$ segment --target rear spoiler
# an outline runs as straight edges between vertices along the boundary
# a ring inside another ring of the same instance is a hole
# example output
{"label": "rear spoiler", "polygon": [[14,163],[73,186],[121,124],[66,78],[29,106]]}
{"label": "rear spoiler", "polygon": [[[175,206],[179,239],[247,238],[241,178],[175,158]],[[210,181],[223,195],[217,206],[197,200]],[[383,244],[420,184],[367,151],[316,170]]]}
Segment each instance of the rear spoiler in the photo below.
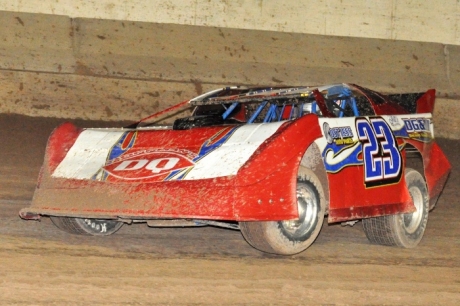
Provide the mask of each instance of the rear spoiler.
{"label": "rear spoiler", "polygon": [[431,89],[427,91],[419,93],[394,94],[387,95],[391,101],[399,105],[411,113],[433,113],[435,100],[435,93],[436,93],[435,89]]}

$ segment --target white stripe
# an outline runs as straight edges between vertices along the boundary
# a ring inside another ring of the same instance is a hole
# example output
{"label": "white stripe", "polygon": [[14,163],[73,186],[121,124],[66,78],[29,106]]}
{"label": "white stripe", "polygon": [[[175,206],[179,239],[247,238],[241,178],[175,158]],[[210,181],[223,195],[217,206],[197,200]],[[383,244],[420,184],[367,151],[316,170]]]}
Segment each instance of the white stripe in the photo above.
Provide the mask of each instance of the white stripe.
{"label": "white stripe", "polygon": [[51,176],[58,177],[78,179],[89,179],[100,170],[100,169],[105,163],[109,152],[112,147],[120,138],[124,132],[120,132],[95,130],[84,130],[78,137],[76,141],[62,161]]}
{"label": "white stripe", "polygon": [[273,135],[284,122],[274,122],[276,123],[258,124],[250,124],[239,127],[227,141],[227,142],[197,162],[192,170],[186,176],[183,180],[190,180],[210,178],[235,175],[244,163],[248,160],[264,141]]}

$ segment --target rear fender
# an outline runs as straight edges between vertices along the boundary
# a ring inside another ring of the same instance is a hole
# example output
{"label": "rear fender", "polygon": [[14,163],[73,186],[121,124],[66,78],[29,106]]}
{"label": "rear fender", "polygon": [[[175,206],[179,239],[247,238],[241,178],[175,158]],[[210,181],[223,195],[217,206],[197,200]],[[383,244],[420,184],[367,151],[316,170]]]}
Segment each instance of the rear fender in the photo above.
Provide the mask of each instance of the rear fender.
{"label": "rear fender", "polygon": [[67,153],[73,145],[78,137],[78,135],[84,130],[77,127],[69,122],[65,122],[53,130],[48,140],[45,152],[45,159],[40,171],[37,185],[39,186],[41,184],[44,171],[51,173],[56,169],[59,164],[65,157]]}
{"label": "rear fender", "polygon": [[[309,147],[317,138],[321,137],[322,133],[319,126],[318,117],[315,115],[308,115],[288,123],[285,127],[273,135],[261,145],[247,162],[243,165],[238,174],[237,185],[245,185],[252,184],[264,178],[289,164],[293,167],[288,170],[295,179],[296,175],[302,157]],[[257,173],[257,178],[250,174]]]}
{"label": "rear fender", "polygon": [[[60,133],[56,132],[51,139],[45,158],[42,187],[36,189],[31,207],[22,211],[22,216],[37,215],[46,215],[111,218],[121,217],[126,218],[184,218],[247,221],[278,220],[294,219],[298,217],[296,193],[297,173],[301,159],[307,149],[321,134],[316,115],[307,115],[299,119],[286,122],[271,136],[264,141],[241,167],[236,174],[220,177],[189,180],[163,181],[139,181],[107,182],[82,179],[54,177],[51,175],[62,157],[55,155],[60,145],[64,145]],[[79,135],[75,131],[73,140]]]}
{"label": "rear fender", "polygon": [[422,158],[424,174],[428,190],[430,202],[430,209],[434,208],[439,197],[443,189],[449,175],[451,168],[450,164],[443,152],[437,143],[433,141],[429,143],[425,143],[409,139],[405,139],[406,143],[412,145],[420,154]]}

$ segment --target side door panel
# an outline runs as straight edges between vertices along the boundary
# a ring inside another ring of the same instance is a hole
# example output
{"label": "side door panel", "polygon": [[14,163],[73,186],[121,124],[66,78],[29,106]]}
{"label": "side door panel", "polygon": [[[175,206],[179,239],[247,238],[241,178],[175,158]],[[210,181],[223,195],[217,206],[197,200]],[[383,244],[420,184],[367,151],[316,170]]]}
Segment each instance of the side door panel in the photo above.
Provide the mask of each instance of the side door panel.
{"label": "side door panel", "polygon": [[415,208],[413,204],[404,179],[405,161],[404,147],[405,139],[409,138],[405,121],[410,120],[429,122],[422,142],[432,142],[432,135],[431,118],[429,114],[413,114],[411,115],[351,117],[345,118],[319,118],[323,137],[315,141],[321,150],[325,168],[327,172],[330,196],[329,222],[334,222],[399,213],[413,212]]}

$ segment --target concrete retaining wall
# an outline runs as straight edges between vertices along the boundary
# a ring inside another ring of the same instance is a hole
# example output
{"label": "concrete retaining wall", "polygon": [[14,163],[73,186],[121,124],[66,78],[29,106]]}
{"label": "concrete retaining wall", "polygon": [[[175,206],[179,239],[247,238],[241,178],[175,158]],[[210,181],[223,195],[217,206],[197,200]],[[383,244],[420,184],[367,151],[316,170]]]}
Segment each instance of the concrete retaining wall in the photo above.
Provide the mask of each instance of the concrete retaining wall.
{"label": "concrete retaining wall", "polygon": [[460,2],[453,0],[432,0],[414,1],[400,0],[380,1],[358,0],[285,0],[281,1],[269,0],[241,0],[235,1],[219,0],[60,0],[0,0],[0,10],[32,13],[66,15],[75,18],[87,18],[135,21],[231,28],[337,36],[374,38],[431,42],[459,45],[460,41]]}
{"label": "concrete retaining wall", "polygon": [[76,18],[54,15],[0,12],[0,112],[20,113],[35,116],[56,116],[72,118],[115,120],[134,120],[210,89],[230,84],[254,85],[309,84],[340,82],[351,82],[384,92],[410,92],[436,88],[439,97],[435,113],[437,136],[458,138],[459,126],[456,113],[460,91],[460,46],[428,43],[362,38],[323,36],[307,34],[235,29],[212,27]]}

